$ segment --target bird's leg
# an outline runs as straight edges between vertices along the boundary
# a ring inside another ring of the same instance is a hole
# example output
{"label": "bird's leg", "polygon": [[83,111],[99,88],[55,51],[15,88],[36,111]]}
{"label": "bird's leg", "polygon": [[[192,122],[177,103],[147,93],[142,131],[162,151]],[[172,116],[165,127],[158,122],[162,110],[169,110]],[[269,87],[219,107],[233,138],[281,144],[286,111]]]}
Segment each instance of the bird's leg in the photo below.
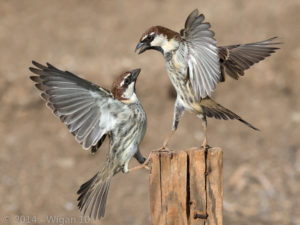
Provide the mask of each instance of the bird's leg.
{"label": "bird's leg", "polygon": [[178,126],[180,119],[182,116],[184,112],[184,108],[179,102],[178,97],[177,97],[174,108],[174,113],[173,120],[172,129],[168,136],[165,139],[163,143],[163,146],[159,149],[157,150],[168,150],[167,145],[171,137],[172,137],[176,130]]}
{"label": "bird's leg", "polygon": [[169,134],[164,140],[163,145],[159,150],[169,150],[167,146],[168,143],[171,138],[175,132],[177,130],[172,130]]}
{"label": "bird's leg", "polygon": [[200,118],[202,119],[202,123],[204,135],[204,139],[201,147],[203,147],[205,149],[209,147],[208,145],[207,138],[207,123],[206,116],[204,115]]}

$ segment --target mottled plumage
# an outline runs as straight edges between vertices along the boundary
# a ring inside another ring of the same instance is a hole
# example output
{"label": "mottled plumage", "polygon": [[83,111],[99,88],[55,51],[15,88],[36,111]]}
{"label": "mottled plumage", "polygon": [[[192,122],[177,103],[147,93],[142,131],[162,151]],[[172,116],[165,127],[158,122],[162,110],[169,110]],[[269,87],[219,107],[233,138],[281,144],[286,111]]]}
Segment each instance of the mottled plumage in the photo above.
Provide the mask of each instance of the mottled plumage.
{"label": "mottled plumage", "polygon": [[109,148],[106,161],[104,168],[88,181],[82,185],[78,191],[78,205],[79,209],[84,211],[84,215],[89,210],[89,215],[99,219],[104,216],[107,197],[111,179],[115,174],[121,171],[128,172],[128,164],[133,156],[142,164],[145,159],[139,151],[139,146],[144,136],[146,129],[146,115],[135,93],[135,82],[140,72],[140,68],[130,72],[126,72],[119,76],[113,84],[112,92],[89,82],[67,71],[62,71],[49,64],[45,66],[33,61],[33,65],[37,68],[30,68],[30,71],[38,75],[29,77],[36,83],[36,87],[42,92],[41,96],[53,112],[57,116],[64,122],[69,130],[84,149],[90,149],[94,154],[103,142],[106,136],[110,138]]}
{"label": "mottled plumage", "polygon": [[191,82],[194,92],[197,101],[210,95],[215,90],[217,83],[225,81],[225,72],[231,77],[235,79],[244,74],[244,71],[254,64],[269,56],[277,50],[279,42],[272,42],[277,38],[274,37],[264,41],[253,43],[218,47],[214,38],[214,32],[210,30],[211,26],[209,22],[204,22],[205,18],[203,14],[200,14],[196,8],[186,19],[185,26],[179,33],[161,26],[154,26],[150,28],[143,33],[136,48],[141,53],[147,50],[152,49],[160,51],[168,61],[175,54],[181,55],[180,63],[183,64],[184,71],[180,71],[186,73],[187,77]]}
{"label": "mottled plumage", "polygon": [[213,117],[217,119],[236,119],[244,123],[253,129],[257,129],[234,113],[213,101],[210,97],[211,93],[215,90],[217,83],[225,81],[225,73],[235,79],[244,74],[244,71],[254,64],[262,60],[277,50],[278,42],[273,42],[274,38],[255,43],[218,47],[214,38],[214,32],[210,30],[210,23],[204,21],[205,17],[195,9],[188,17],[185,23],[185,27],[178,33],[167,28],[156,26],[152,27],[145,32],[140,39],[135,51],[139,50],[139,54],[151,49],[157,50],[161,52],[165,58],[168,75],[177,93],[174,115],[172,131],[168,138],[164,141],[164,148],[169,139],[177,128],[180,118],[185,110],[192,112],[202,119],[205,135],[204,144],[206,144],[206,117]]}
{"label": "mottled plumage", "polygon": [[236,119],[250,127],[257,130],[254,126],[244,120],[236,114],[217,103],[209,97],[203,98],[199,101],[196,100],[192,86],[190,80],[186,81],[184,74],[178,72],[178,67],[174,66],[179,64],[175,60],[171,60],[167,62],[167,68],[170,80],[175,88],[177,95],[174,111],[174,116],[172,129],[174,132],[177,128],[179,121],[185,110],[187,110],[195,114],[203,120],[205,130],[206,128],[206,117],[213,117],[217,119],[225,119],[223,120],[232,119]]}

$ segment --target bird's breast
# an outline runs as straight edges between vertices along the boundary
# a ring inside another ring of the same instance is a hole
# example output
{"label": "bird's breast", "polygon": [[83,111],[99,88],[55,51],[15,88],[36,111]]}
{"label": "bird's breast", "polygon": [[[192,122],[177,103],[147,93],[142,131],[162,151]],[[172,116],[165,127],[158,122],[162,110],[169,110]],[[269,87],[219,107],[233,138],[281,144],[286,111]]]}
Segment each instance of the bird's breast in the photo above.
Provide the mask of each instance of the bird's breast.
{"label": "bird's breast", "polygon": [[110,145],[109,157],[111,161],[118,161],[121,166],[125,162],[131,159],[138,149],[138,147],[143,138],[145,134],[147,124],[147,120],[145,112],[140,104],[130,104],[129,106],[133,112],[129,118],[124,118],[124,120],[116,130],[112,134]]}
{"label": "bird's breast", "polygon": [[181,62],[177,61],[177,57],[173,57],[173,59],[168,62],[167,63],[167,69],[169,77],[177,93],[177,99],[178,97],[180,102],[188,111],[197,112],[201,109],[200,108],[199,103],[196,101],[193,89],[191,83],[187,74],[188,68],[187,64],[186,66]]}

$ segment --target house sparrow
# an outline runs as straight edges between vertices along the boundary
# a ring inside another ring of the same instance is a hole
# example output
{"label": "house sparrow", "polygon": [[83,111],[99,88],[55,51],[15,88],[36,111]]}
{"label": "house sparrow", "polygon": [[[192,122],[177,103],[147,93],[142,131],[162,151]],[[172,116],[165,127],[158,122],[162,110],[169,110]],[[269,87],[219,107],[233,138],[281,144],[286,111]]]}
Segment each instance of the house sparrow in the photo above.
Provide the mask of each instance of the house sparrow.
{"label": "house sparrow", "polygon": [[199,14],[197,8],[188,17],[185,23],[185,28],[178,33],[162,26],[154,26],[148,29],[141,37],[136,47],[136,51],[139,50],[139,54],[151,49],[156,50],[162,53],[165,59],[169,77],[177,93],[172,131],[168,137],[164,141],[163,148],[166,148],[169,139],[177,128],[180,118],[185,110],[191,111],[201,118],[204,129],[204,140],[203,145],[207,145],[206,138],[206,117],[214,117],[218,119],[226,119],[226,115],[231,119],[236,119],[246,122],[233,113],[213,101],[210,97],[211,93],[215,90],[216,84],[225,80],[225,72],[231,77],[237,79],[244,74],[244,70],[248,69],[252,65],[262,60],[278,49],[275,45],[280,44],[273,41],[276,37],[263,41],[254,43],[217,47],[214,37],[214,32],[210,30],[210,23],[204,22],[204,14]]}
{"label": "house sparrow", "polygon": [[47,63],[47,67],[36,62],[32,62],[35,68],[30,67],[31,72],[38,75],[29,77],[36,83],[35,86],[42,92],[41,96],[47,103],[47,105],[53,112],[68,128],[85,150],[91,149],[95,152],[99,148],[106,137],[110,138],[109,150],[104,168],[95,174],[92,178],[82,185],[78,191],[78,206],[80,210],[84,210],[84,215],[89,209],[89,215],[99,219],[104,216],[106,201],[111,180],[114,175],[121,171],[125,173],[129,172],[128,164],[133,156],[142,164],[145,160],[139,150],[139,146],[144,136],[146,129],[146,114],[135,93],[135,84],[141,69],[136,69],[122,74],[114,81],[111,92],[105,89],[81,78],[67,71],[62,71]]}

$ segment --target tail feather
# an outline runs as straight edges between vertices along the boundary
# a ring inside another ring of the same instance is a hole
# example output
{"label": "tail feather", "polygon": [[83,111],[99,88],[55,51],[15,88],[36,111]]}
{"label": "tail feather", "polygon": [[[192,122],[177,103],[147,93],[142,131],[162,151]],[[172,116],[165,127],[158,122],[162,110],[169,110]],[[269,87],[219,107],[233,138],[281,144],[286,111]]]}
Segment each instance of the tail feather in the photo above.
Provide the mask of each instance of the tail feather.
{"label": "tail feather", "polygon": [[[89,217],[91,217],[93,212],[93,210],[94,212],[94,219],[98,218],[97,217],[97,210],[95,209],[95,212],[94,209],[94,208],[96,204],[96,203],[100,198],[101,200],[102,192],[103,194],[104,185],[102,186],[98,186],[97,190],[95,192],[94,190],[93,196],[95,193],[95,197],[89,198],[89,203],[92,198],[93,198],[93,202],[89,212]],[[89,204],[86,204],[84,213],[85,213],[89,206]],[[100,207],[99,204],[98,207]],[[96,207],[97,209],[97,206]]]}
{"label": "tail feather", "polygon": [[261,131],[259,129],[255,127],[251,124],[241,118],[238,119],[238,120],[243,123],[250,127],[251,128],[257,131]]}
{"label": "tail feather", "polygon": [[213,117],[217,119],[222,119],[226,120],[229,119],[233,120],[234,119],[238,120],[246,125],[251,128],[255,130],[259,131],[259,129],[253,126],[253,125],[246,121],[236,114],[228,109],[217,103],[210,98],[204,98],[206,99],[202,99],[200,103],[202,109],[205,116],[209,117]]}
{"label": "tail feather", "polygon": [[89,180],[83,184],[81,186],[77,192],[79,196],[77,200],[78,200],[78,207],[80,211],[84,210],[83,211],[84,216],[88,211],[89,213],[89,217],[93,216],[95,220],[96,218],[101,219],[103,216],[104,218],[107,197],[110,185],[111,179],[113,175],[110,171],[105,168],[102,172],[98,173],[95,175]]}
{"label": "tail feather", "polygon": [[[104,217],[105,211],[106,206],[105,208],[105,206],[108,194],[108,192],[110,185],[110,181],[105,187],[101,201],[100,206],[99,208],[98,206],[98,216],[103,215]],[[99,200],[98,203],[96,204],[99,204]]]}

